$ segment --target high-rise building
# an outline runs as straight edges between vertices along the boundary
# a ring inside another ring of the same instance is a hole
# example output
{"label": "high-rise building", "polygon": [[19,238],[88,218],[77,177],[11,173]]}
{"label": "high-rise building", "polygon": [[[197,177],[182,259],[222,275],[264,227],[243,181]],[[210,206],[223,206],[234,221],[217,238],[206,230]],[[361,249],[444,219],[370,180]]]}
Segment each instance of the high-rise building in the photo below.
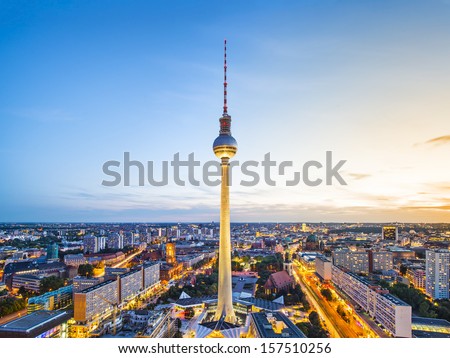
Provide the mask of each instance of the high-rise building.
{"label": "high-rise building", "polygon": [[449,283],[450,278],[449,274],[450,260],[450,251],[442,249],[440,250],[426,250],[426,294],[435,299],[448,299],[450,286]]}
{"label": "high-rise building", "polygon": [[397,241],[398,239],[398,227],[396,226],[384,226],[382,229],[382,240],[388,240]]}
{"label": "high-rise building", "polygon": [[230,219],[229,186],[229,160],[237,153],[237,141],[231,136],[231,117],[228,113],[227,94],[227,82],[226,39],[225,42],[224,81],[224,99],[223,114],[220,120],[220,130],[219,135],[215,140],[213,144],[213,149],[215,154],[221,161],[221,191],[220,224],[219,255],[218,302],[215,317],[216,320],[221,320],[223,317],[226,322],[235,323],[236,319],[233,307],[232,296],[231,254]]}
{"label": "high-rise building", "polygon": [[315,267],[317,275],[323,280],[326,281],[330,281],[332,273],[331,272],[332,267],[332,263],[329,259],[324,256],[317,256],[315,259]]}
{"label": "high-rise building", "polygon": [[96,236],[92,235],[85,235],[83,239],[84,252],[87,253],[96,253],[101,250],[100,249],[98,243],[98,239]]}
{"label": "high-rise building", "polygon": [[51,243],[53,244],[48,245],[46,249],[47,256],[47,260],[53,260],[58,259],[59,247],[57,243]]}
{"label": "high-rise building", "polygon": [[121,249],[124,247],[124,237],[122,232],[118,232],[120,233],[114,233],[109,236],[107,242],[108,248]]}

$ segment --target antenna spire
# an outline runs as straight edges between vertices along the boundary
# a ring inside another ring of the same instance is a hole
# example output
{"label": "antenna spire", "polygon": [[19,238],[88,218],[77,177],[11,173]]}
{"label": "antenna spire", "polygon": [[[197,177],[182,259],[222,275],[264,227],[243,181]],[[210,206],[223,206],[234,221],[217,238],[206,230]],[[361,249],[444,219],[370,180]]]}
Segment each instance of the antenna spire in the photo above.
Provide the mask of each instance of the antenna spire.
{"label": "antenna spire", "polygon": [[225,38],[224,43],[224,100],[223,113],[226,114],[227,114],[227,108],[228,110],[227,101],[227,57],[226,53],[227,47],[227,41]]}

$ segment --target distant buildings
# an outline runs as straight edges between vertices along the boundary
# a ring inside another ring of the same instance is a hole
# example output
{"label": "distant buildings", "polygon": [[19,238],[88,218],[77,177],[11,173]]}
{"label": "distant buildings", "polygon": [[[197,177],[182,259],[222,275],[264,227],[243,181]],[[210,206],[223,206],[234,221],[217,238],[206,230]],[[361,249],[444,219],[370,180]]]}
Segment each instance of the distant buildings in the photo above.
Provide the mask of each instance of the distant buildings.
{"label": "distant buildings", "polygon": [[105,249],[106,243],[105,238],[103,237],[99,237],[92,235],[85,235],[83,239],[84,253],[88,253],[93,254]]}
{"label": "distant buildings", "polygon": [[176,247],[174,242],[170,242],[166,244],[166,262],[170,265],[172,265],[176,263]]}
{"label": "distant buildings", "polygon": [[385,226],[383,227],[382,228],[382,240],[388,240],[395,241],[395,243],[398,239],[398,227],[396,226]]}
{"label": "distant buildings", "polygon": [[177,262],[176,253],[176,247],[174,242],[170,242],[165,245],[165,256],[166,262],[161,264],[160,271],[161,281],[165,281],[168,282],[172,279],[180,274],[183,269],[183,263]]}
{"label": "distant buildings", "polygon": [[86,263],[87,261],[83,254],[69,254],[64,256],[64,263],[68,266],[72,266],[77,267],[81,265]]}
{"label": "distant buildings", "polygon": [[124,247],[124,237],[122,232],[118,232],[120,233],[114,233],[109,236],[107,244],[108,248],[119,249],[123,249]]}
{"label": "distant buildings", "polygon": [[375,320],[380,323],[395,337],[405,337],[410,338],[412,335],[411,330],[412,310],[410,306],[401,300],[390,294],[388,290],[384,290],[379,286],[373,285],[367,280],[353,273],[349,272],[342,268],[333,265],[332,270],[332,283],[338,287],[354,301]]}
{"label": "distant buildings", "polygon": [[320,242],[316,235],[312,234],[311,234],[306,239],[303,247],[304,251],[316,251],[320,250]]}
{"label": "distant buildings", "polygon": [[54,260],[58,259],[59,247],[57,243],[51,243],[53,244],[48,245],[46,250],[47,256],[47,260]]}
{"label": "distant buildings", "polygon": [[188,255],[178,255],[177,260],[182,263],[185,269],[193,268],[192,267],[200,262],[205,259],[212,259],[216,254],[217,253],[213,252],[208,253],[205,252],[201,253],[195,253]]}
{"label": "distant buildings", "polygon": [[123,252],[119,251],[115,253],[104,253],[90,254],[86,254],[84,255],[86,259],[87,263],[94,265],[95,265],[100,262],[102,262],[106,265],[113,265],[125,259],[127,257],[126,256]]}
{"label": "distant buildings", "polygon": [[448,299],[450,286],[449,285],[450,275],[449,277],[450,259],[450,251],[442,249],[440,250],[426,250],[426,294],[435,299]]}

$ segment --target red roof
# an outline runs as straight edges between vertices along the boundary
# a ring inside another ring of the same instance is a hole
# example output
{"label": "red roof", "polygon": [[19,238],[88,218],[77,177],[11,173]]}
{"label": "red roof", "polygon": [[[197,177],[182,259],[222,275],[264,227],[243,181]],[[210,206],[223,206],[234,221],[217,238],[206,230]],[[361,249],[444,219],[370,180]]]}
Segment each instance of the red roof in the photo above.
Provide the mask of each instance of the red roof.
{"label": "red roof", "polygon": [[282,289],[288,286],[293,284],[294,282],[291,276],[285,271],[282,271],[271,274],[268,279],[264,286],[264,288],[269,289],[271,288]]}

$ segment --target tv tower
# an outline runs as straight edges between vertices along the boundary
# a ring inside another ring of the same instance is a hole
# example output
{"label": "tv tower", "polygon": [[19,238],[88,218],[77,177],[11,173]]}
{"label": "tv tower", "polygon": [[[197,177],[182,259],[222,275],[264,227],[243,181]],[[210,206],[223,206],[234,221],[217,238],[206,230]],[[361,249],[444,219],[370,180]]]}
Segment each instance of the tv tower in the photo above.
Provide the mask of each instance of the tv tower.
{"label": "tv tower", "polygon": [[220,120],[220,130],[219,135],[215,140],[213,144],[213,150],[215,154],[221,161],[221,171],[222,175],[221,188],[220,225],[219,259],[218,282],[218,304],[214,319],[219,320],[223,319],[227,322],[235,324],[236,318],[233,307],[232,296],[231,257],[230,216],[229,191],[229,161],[237,152],[237,141],[232,137],[230,129],[231,125],[231,117],[228,113],[227,92],[227,60],[226,55],[227,43],[225,39],[224,44],[224,97],[223,114]]}

